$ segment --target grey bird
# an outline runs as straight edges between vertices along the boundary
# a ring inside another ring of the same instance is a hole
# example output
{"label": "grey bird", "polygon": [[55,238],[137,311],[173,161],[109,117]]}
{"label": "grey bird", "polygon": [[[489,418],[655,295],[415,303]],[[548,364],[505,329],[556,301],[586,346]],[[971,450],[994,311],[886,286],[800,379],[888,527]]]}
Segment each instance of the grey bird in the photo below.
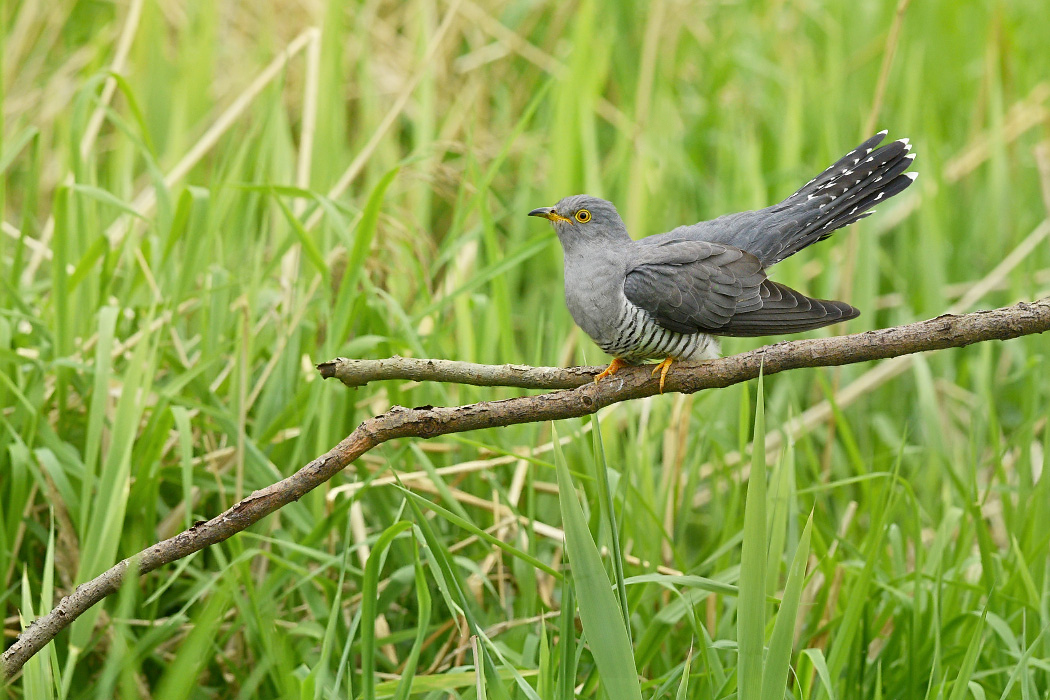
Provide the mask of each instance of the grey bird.
{"label": "grey bird", "polygon": [[613,204],[591,195],[576,195],[563,198],[553,207],[534,208],[528,215],[546,218],[553,224],[564,252],[565,301],[575,322],[614,360],[594,381],[598,381],[624,366],[655,358],[665,358],[652,372],[660,371],[660,391],[673,360],[693,361],[716,358],[720,350],[715,336],[761,336],[801,332],[856,318],[861,312],[846,302],[814,299],[767,278],[767,268],[875,211],[871,207],[905,190],[918,174],[906,171],[915,157],[907,138],[878,147],[888,132],[881,131],[854,149],[782,202],[760,210],[731,214],[633,241]]}

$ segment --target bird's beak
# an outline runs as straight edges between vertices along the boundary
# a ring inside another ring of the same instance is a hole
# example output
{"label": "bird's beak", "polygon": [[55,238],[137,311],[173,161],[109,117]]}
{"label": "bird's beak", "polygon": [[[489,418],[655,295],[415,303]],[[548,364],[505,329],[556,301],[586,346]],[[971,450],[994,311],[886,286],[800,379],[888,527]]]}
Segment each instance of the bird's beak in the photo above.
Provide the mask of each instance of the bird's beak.
{"label": "bird's beak", "polygon": [[571,224],[573,223],[571,219],[561,216],[555,211],[553,207],[540,207],[529,212],[528,216],[533,216],[545,218],[553,222],[562,221]]}

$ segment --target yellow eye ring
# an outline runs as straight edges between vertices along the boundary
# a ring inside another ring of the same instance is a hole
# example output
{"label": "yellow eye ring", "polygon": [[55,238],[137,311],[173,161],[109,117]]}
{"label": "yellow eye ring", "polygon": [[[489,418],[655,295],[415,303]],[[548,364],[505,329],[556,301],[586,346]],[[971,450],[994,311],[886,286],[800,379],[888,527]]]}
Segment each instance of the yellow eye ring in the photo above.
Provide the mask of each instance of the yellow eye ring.
{"label": "yellow eye ring", "polygon": [[585,209],[581,209],[575,213],[575,219],[580,223],[586,223],[591,220],[591,215],[589,211]]}

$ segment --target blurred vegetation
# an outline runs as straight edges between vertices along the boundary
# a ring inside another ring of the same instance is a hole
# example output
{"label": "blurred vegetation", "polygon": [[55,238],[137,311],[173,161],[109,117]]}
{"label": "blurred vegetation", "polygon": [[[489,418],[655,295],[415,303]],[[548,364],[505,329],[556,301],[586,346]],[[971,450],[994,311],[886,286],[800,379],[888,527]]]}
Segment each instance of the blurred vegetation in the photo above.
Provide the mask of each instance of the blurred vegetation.
{"label": "blurred vegetation", "polygon": [[[72,588],[120,560],[290,473],[389,405],[451,405],[514,395],[520,391],[392,382],[355,391],[319,380],[312,364],[335,357],[409,356],[536,364],[602,363],[602,353],[574,328],[562,301],[560,251],[549,227],[524,214],[574,192],[613,199],[636,237],[781,199],[879,127],[913,140],[920,180],[870,218],[777,267],[777,279],[814,295],[847,299],[865,315],[832,333],[852,332],[1049,294],[1050,68],[1045,2],[712,2],[259,2],[35,0],[3,3],[0,295],[0,607],[6,640]],[[4,696],[33,698],[462,697],[591,697],[998,698],[1050,698],[1050,438],[1046,339],[1039,336],[913,358],[889,365],[793,372],[752,385],[615,406],[595,420],[521,426],[383,446],[327,485],[239,536],[135,582],[76,622],[30,664]],[[728,340],[723,350],[737,353],[761,341]],[[415,498],[390,483],[397,473]]]}

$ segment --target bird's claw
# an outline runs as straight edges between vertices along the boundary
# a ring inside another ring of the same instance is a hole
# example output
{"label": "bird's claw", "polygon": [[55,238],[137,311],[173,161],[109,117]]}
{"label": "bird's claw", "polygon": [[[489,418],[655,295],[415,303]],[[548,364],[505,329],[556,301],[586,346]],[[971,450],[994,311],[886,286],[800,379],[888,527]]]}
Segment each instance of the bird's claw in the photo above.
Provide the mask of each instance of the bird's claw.
{"label": "bird's claw", "polygon": [[670,367],[674,360],[674,357],[668,357],[662,361],[662,362],[655,366],[651,374],[654,377],[658,370],[660,373],[659,389],[661,394],[664,393],[664,389],[665,379]]}
{"label": "bird's claw", "polygon": [[596,385],[600,380],[617,372],[621,368],[629,364],[619,358],[614,358],[608,367],[603,371],[595,376],[594,379]]}

